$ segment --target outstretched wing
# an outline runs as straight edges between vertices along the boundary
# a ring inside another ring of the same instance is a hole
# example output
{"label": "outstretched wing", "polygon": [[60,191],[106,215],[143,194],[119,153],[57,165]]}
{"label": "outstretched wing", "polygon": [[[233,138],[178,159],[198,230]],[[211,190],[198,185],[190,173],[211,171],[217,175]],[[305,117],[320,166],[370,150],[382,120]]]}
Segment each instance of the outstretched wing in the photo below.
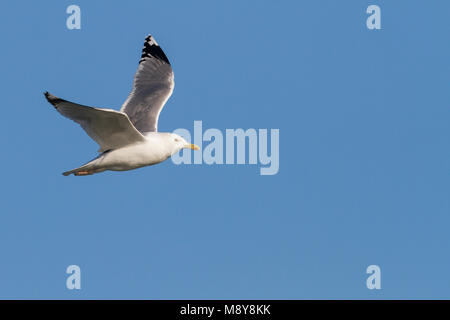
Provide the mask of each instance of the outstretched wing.
{"label": "outstretched wing", "polygon": [[157,131],[157,127],[159,115],[164,105],[172,93],[174,86],[174,78],[172,69],[168,59],[153,37],[149,34],[145,40],[144,46],[138,68],[134,79],[132,91],[123,105],[120,111],[126,113],[135,127],[142,133],[154,131]]}
{"label": "outstretched wing", "polygon": [[99,144],[100,148],[99,152],[122,147],[138,142],[145,141],[145,137],[137,130],[133,126],[126,114],[114,110],[106,109],[100,109],[77,104],[61,99],[46,92],[45,96],[49,102],[54,106],[56,110],[64,116],[80,124],[89,136]]}

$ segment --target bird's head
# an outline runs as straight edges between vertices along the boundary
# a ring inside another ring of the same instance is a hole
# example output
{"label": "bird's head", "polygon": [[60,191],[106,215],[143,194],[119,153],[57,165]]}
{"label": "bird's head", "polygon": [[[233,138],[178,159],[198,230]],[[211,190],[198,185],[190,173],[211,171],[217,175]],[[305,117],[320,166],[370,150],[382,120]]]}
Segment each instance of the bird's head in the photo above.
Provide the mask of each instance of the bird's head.
{"label": "bird's head", "polygon": [[177,134],[171,133],[169,138],[174,147],[174,152],[177,152],[182,149],[187,149],[198,150],[200,149],[197,145],[189,143],[183,138]]}

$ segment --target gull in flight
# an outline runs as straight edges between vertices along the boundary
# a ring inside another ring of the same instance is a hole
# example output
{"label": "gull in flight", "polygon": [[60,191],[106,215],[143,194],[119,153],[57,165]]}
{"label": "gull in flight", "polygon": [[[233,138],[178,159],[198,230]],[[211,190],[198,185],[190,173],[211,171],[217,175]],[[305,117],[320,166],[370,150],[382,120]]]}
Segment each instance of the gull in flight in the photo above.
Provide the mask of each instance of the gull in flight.
{"label": "gull in flight", "polygon": [[66,176],[73,174],[77,176],[89,175],[107,170],[118,171],[125,171],[156,164],[164,161],[184,148],[199,150],[198,146],[189,143],[178,134],[158,132],[157,128],[159,115],[164,105],[171,95],[174,87],[174,77],[170,63],[163,51],[152,36],[148,35],[145,40],[144,46],[139,64],[134,80],[132,90],[120,111],[90,107],[67,101],[45,92],[45,97],[55,108],[61,114],[79,124],[93,140],[100,144],[99,156],[80,167],[63,173]]}

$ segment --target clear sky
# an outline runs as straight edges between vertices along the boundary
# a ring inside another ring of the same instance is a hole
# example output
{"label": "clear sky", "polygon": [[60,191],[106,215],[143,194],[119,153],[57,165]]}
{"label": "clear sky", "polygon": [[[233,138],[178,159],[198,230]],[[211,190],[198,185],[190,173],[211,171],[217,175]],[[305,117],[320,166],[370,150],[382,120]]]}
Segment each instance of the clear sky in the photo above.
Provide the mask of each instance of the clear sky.
{"label": "clear sky", "polygon": [[[448,38],[449,1],[201,1],[46,1],[8,1],[0,12],[1,52],[2,124],[0,128],[2,151],[0,234],[0,298],[117,299],[241,299],[450,298],[450,211],[449,194],[450,42]],[[152,32],[172,63],[176,83],[174,93],[160,116],[159,130],[192,129],[195,120],[202,120],[204,128],[280,129],[280,169],[277,175],[261,176],[258,165],[176,165],[170,160],[156,166],[125,172],[107,172],[87,177],[65,177],[60,174],[95,157],[98,146],[76,124],[58,114],[41,94],[45,91],[82,104],[119,109],[129,93],[146,34]],[[66,289],[66,267],[73,264],[81,267],[82,290]],[[81,30],[66,29],[66,8],[73,3],[81,7]],[[381,291],[366,288],[366,267],[374,264],[381,268]],[[366,8],[373,3],[381,7],[381,30],[368,30]]]}

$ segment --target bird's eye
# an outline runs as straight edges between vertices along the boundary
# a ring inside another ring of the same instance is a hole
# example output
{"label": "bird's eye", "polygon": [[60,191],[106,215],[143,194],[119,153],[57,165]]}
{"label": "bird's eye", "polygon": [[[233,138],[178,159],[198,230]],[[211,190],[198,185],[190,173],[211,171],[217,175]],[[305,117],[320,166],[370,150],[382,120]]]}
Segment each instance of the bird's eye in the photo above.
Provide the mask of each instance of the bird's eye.
{"label": "bird's eye", "polygon": [[179,139],[175,138],[175,140],[174,138],[175,142],[179,142]]}

